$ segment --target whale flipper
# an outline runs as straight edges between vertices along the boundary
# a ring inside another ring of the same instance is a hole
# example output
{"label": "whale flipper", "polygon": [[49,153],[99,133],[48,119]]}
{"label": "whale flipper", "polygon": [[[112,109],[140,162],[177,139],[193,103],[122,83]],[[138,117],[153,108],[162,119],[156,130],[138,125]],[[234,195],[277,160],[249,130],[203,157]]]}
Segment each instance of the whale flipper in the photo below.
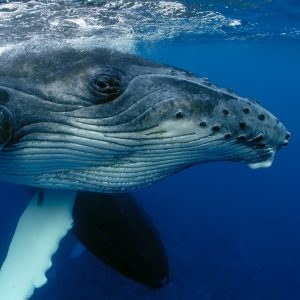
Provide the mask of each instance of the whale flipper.
{"label": "whale flipper", "polygon": [[146,285],[154,289],[162,287],[168,280],[169,276],[168,264],[163,245],[157,232],[152,223],[143,210],[139,207],[131,196],[127,194],[118,194],[114,195],[94,193],[89,193],[79,192],[74,207],[73,213],[74,225],[73,230],[79,240],[96,256],[108,265],[124,275],[138,282]]}
{"label": "whale flipper", "polygon": [[35,288],[39,288],[47,282],[46,271],[52,266],[51,259],[52,255],[56,252],[60,241],[72,227],[72,211],[76,195],[76,191],[39,190],[32,198],[29,204],[20,218],[8,251],[7,256],[0,270],[0,299],[11,300],[25,300],[30,298],[33,293]]}
{"label": "whale flipper", "polygon": [[169,278],[168,264],[163,245],[155,228],[142,209],[137,205],[132,197],[128,195],[113,195],[72,191],[54,190],[40,190],[33,195],[29,204],[20,218],[12,240],[5,260],[0,270],[0,299],[11,300],[25,300],[31,297],[35,289],[44,285],[47,281],[45,274],[52,265],[51,258],[57,250],[61,240],[73,226],[73,231],[81,242],[95,255],[105,263],[129,278],[153,288],[160,288]]}

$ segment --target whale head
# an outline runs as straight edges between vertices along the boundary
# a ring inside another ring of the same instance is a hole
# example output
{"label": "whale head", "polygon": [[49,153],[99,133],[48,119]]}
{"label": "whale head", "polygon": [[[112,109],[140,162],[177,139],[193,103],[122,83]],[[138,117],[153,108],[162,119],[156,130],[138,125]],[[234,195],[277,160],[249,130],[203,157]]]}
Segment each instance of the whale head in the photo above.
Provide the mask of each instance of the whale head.
{"label": "whale head", "polygon": [[30,55],[2,55],[0,75],[0,162],[0,179],[37,186],[108,192],[120,192],[155,182],[183,169],[196,164],[217,161],[227,161],[247,163],[252,168],[267,167],[271,165],[277,150],[288,144],[290,134],[277,118],[255,101],[242,97],[227,89],[220,88],[206,80],[180,69],[147,61],[135,56],[105,49],[92,49],[86,50],[62,49],[44,51]]}

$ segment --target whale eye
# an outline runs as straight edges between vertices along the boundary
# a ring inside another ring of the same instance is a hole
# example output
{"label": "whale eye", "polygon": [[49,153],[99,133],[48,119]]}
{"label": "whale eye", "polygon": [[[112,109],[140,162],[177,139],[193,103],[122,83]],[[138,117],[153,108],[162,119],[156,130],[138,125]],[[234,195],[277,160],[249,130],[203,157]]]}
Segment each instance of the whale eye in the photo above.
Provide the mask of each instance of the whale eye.
{"label": "whale eye", "polygon": [[108,102],[118,97],[121,93],[121,85],[120,78],[117,76],[106,74],[101,74],[94,77],[90,80],[90,88],[94,95],[97,97],[96,102],[99,103],[103,103]]}

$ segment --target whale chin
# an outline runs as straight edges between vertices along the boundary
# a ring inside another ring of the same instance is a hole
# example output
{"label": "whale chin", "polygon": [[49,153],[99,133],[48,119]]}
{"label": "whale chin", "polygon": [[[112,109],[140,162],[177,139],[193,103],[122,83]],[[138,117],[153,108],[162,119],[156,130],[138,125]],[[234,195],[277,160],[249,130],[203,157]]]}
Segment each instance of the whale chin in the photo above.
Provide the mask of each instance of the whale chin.
{"label": "whale chin", "polygon": [[272,166],[274,159],[274,157],[273,157],[269,159],[261,162],[251,163],[248,164],[248,165],[251,169],[255,169],[268,168]]}

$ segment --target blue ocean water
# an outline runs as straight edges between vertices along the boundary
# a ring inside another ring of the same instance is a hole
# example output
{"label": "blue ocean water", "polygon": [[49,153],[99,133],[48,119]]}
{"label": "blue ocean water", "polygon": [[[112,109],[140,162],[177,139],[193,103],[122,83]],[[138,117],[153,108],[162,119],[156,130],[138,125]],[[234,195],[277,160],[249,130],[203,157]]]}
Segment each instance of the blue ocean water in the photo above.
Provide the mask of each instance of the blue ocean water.
{"label": "blue ocean water", "polygon": [[[136,191],[135,195],[157,226],[164,242],[169,260],[171,276],[170,283],[160,291],[152,291],[129,280],[109,269],[87,252],[74,259],[69,258],[76,239],[70,235],[63,241],[60,250],[54,257],[54,266],[48,273],[49,283],[34,294],[33,300],[51,300],[55,299],[120,300],[138,299],[143,300],[194,300],[265,300],[300,299],[300,217],[300,190],[298,170],[300,166],[299,118],[300,56],[300,42],[294,29],[294,34],[287,37],[281,35],[264,38],[231,39],[199,37],[186,40],[180,34],[174,41],[138,42],[137,52],[144,57],[190,70],[195,74],[206,77],[220,86],[233,88],[238,94],[254,98],[280,118],[292,134],[290,145],[278,153],[271,169],[251,170],[245,165],[230,163],[211,163],[193,167],[152,186]],[[30,192],[24,187],[1,183],[0,220],[0,255],[2,260],[15,225],[30,196]],[[279,32],[283,21],[285,28],[295,28],[300,18],[299,11],[293,9],[288,18],[278,20],[274,17],[274,31]],[[297,1],[278,2],[287,10],[289,5],[297,6]],[[246,19],[251,18],[249,12]]]}

